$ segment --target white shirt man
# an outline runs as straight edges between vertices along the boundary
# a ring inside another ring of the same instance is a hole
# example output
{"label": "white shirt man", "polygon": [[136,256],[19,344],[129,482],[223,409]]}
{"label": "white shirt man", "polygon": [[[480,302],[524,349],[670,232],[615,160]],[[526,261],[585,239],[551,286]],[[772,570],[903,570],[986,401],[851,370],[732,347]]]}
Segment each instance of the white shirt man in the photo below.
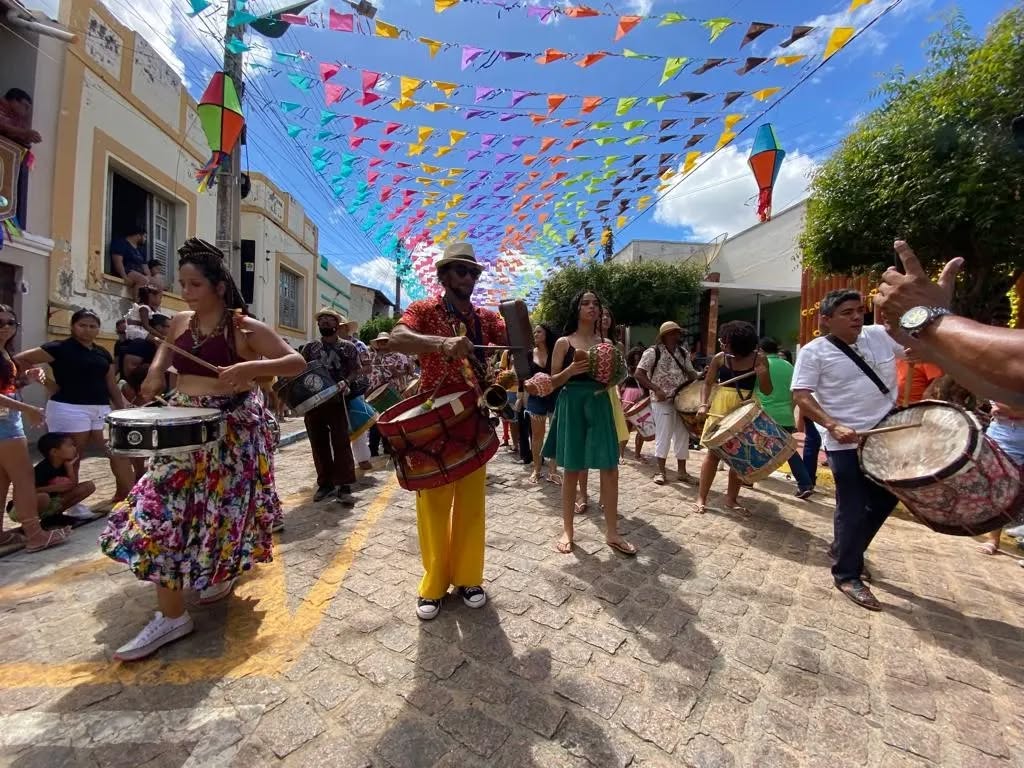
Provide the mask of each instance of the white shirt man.
{"label": "white shirt man", "polygon": [[658,344],[644,351],[635,373],[638,383],[651,391],[651,408],[655,423],[655,453],[659,470],[654,482],[660,485],[667,483],[666,464],[672,442],[674,442],[678,476],[684,482],[692,483],[696,480],[686,472],[690,436],[684,423],[675,408],[674,397],[681,387],[698,378],[699,374],[692,366],[687,352],[681,344],[682,330],[676,323],[670,321],[662,324],[659,330]]}
{"label": "white shirt man", "polygon": [[[868,577],[864,564],[864,553],[898,501],[886,490],[867,479],[860,468],[856,450],[860,440],[858,433],[874,427],[894,406],[897,395],[896,359],[903,354],[902,347],[891,339],[882,326],[864,326],[864,304],[859,292],[848,290],[831,291],[822,301],[820,311],[828,320],[830,335],[816,339],[800,350],[792,382],[795,403],[823,429],[824,443],[835,481],[837,502],[834,517],[834,540],[829,552],[834,561],[832,572],[836,587],[855,603],[869,610],[881,610],[881,605],[863,582]],[[856,362],[858,358],[864,363],[869,374]]]}

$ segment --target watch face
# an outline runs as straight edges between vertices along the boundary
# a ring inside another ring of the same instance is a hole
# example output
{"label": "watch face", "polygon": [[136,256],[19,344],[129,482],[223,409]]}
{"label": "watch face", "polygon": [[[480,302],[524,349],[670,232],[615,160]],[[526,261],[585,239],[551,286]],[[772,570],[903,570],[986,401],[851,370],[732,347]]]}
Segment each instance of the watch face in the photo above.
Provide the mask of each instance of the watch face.
{"label": "watch face", "polygon": [[920,327],[927,322],[930,314],[928,308],[920,306],[909,309],[901,318],[900,325],[906,329],[912,329]]}

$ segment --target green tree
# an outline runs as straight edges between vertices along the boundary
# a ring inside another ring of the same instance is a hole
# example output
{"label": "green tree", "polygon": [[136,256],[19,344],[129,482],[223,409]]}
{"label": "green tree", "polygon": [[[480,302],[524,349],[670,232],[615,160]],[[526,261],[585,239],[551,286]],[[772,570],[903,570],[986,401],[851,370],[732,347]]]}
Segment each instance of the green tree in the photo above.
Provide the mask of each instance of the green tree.
{"label": "green tree", "polygon": [[390,332],[399,320],[390,316],[381,316],[370,319],[365,325],[361,326],[358,332],[359,338],[365,343],[369,344],[370,341],[382,332]]}
{"label": "green tree", "polygon": [[594,290],[612,307],[617,323],[625,325],[656,325],[668,319],[685,320],[688,312],[692,311],[699,293],[699,283],[703,276],[703,269],[694,265],[682,265],[657,262],[644,262],[623,264],[588,262],[566,266],[546,281],[535,314],[538,319],[550,322],[559,330],[566,324],[572,298],[581,290]]}
{"label": "green tree", "polygon": [[863,119],[816,175],[812,184],[805,229],[800,242],[805,265],[819,272],[836,274],[878,272],[893,264],[892,240],[900,238],[908,241],[931,272],[951,258],[963,255],[965,264],[956,299],[958,311],[985,322],[1004,320],[1008,306],[1005,296],[1024,268],[1024,206],[1020,199],[1024,170],[1024,151],[1014,144],[1010,122],[1024,111],[1024,9],[1018,7],[999,17],[982,40],[973,36],[961,16],[952,16],[946,26],[929,41],[928,67],[916,78],[898,72],[880,89],[886,101]]}

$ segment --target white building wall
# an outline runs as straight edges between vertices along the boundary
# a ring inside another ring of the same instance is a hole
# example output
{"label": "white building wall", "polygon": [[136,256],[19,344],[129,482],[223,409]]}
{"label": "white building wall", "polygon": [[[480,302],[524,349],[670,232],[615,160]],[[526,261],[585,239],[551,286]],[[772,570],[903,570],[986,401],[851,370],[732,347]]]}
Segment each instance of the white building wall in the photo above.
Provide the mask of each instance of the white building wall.
{"label": "white building wall", "polygon": [[721,283],[739,287],[762,288],[770,287],[791,290],[799,294],[801,283],[801,266],[799,260],[798,240],[804,226],[806,203],[801,203],[776,215],[769,222],[758,224],[726,240],[718,256],[710,266],[710,270],[719,273]]}
{"label": "white building wall", "polygon": [[372,313],[375,294],[373,290],[356,284],[352,284],[351,289],[352,298],[349,319],[354,320],[361,326],[368,322],[372,317]]}

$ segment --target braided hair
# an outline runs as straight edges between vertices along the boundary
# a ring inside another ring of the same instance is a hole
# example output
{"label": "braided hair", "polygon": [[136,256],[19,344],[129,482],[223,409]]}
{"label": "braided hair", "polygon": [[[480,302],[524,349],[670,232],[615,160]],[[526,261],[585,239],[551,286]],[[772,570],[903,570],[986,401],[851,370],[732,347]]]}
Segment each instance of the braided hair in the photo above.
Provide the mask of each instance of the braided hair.
{"label": "braided hair", "polygon": [[200,271],[205,278],[209,280],[214,287],[221,283],[225,284],[225,291],[223,299],[227,308],[233,310],[238,309],[246,311],[247,305],[237,287],[225,261],[223,252],[215,246],[199,238],[189,238],[178,251],[179,257],[179,269],[185,265],[190,264]]}

